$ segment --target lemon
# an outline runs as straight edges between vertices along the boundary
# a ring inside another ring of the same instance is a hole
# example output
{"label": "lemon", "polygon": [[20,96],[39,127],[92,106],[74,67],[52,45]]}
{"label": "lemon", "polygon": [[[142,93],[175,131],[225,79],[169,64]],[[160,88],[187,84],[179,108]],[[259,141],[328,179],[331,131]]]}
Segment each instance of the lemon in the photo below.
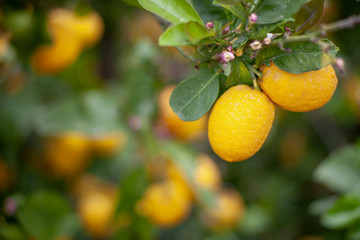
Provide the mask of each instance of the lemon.
{"label": "lemon", "polygon": [[211,146],[215,153],[223,159],[230,162],[245,160],[254,155],[260,148],[266,139],[273,123],[275,112],[275,108],[273,104],[264,93],[253,89],[245,85],[239,85],[231,88],[224,93],[216,102],[210,114],[208,126],[208,135]]}
{"label": "lemon", "polygon": [[125,143],[126,137],[123,133],[108,133],[100,135],[99,135],[91,139],[91,147],[93,152],[98,155],[103,156],[109,156],[114,154],[123,147],[124,143]]}
{"label": "lemon", "polygon": [[177,181],[172,180],[167,180],[151,184],[147,189],[143,197],[137,204],[136,208],[139,213],[149,218],[153,222],[158,225],[164,227],[172,227],[182,222],[189,214],[191,206],[191,201],[188,196],[188,195],[184,190],[181,184],[179,185]]}
{"label": "lemon", "polygon": [[206,134],[207,117],[206,115],[199,119],[195,121],[190,122],[186,122],[180,119],[175,113],[170,106],[169,101],[171,95],[176,85],[169,85],[163,89],[160,93],[158,97],[159,111],[160,119],[167,128],[172,135],[177,138],[183,140],[196,140],[204,136],[205,132]]}
{"label": "lemon", "polygon": [[62,8],[51,10],[49,17],[49,25],[53,28],[61,29],[76,37],[83,47],[87,47],[95,45],[99,41],[103,34],[104,29],[104,25],[102,20],[98,13],[94,11],[88,13],[84,15],[77,14],[76,12]]}
{"label": "lemon", "polygon": [[216,164],[215,163],[208,155],[204,154],[200,154],[197,158],[196,160],[196,164],[193,175],[194,175],[194,179],[196,184],[201,188],[209,190],[214,190],[218,188],[220,186],[221,182],[221,175],[219,170]]}
{"label": "lemon", "polygon": [[76,175],[82,171],[86,167],[90,160],[90,147],[89,142],[87,136],[79,132],[67,132],[55,136],[48,139],[45,144],[45,156],[46,164],[49,169],[51,173],[58,177],[72,177]]}
{"label": "lemon", "polygon": [[267,96],[277,105],[286,110],[297,112],[305,112],[317,109],[325,105],[331,98],[337,86],[337,76],[331,64],[319,70],[315,71],[306,72],[299,74],[294,74],[286,72],[280,69],[272,63],[269,67],[265,66],[263,70],[263,75],[260,81],[260,86]]}
{"label": "lemon", "polygon": [[236,191],[232,189],[221,189],[216,195],[215,205],[205,209],[204,212],[204,219],[205,224],[215,229],[219,229],[230,228],[235,227],[237,223],[241,221],[244,217],[245,210],[245,206],[242,198],[240,194]]}

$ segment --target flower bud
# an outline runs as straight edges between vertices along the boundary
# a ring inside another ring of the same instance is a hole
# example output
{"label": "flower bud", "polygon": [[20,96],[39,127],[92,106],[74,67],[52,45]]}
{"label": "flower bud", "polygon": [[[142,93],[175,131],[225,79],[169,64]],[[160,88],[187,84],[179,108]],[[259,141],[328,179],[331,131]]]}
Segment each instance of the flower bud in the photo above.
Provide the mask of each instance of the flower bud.
{"label": "flower bud", "polygon": [[252,25],[256,23],[258,19],[258,17],[255,13],[251,13],[248,19],[250,24],[252,24]]}
{"label": "flower bud", "polygon": [[230,46],[226,48],[227,51],[232,52],[233,50],[232,46]]}
{"label": "flower bud", "polygon": [[260,41],[257,40],[253,41],[250,45],[250,47],[254,50],[258,50],[262,48],[262,43]]}
{"label": "flower bud", "polygon": [[7,197],[9,198],[6,198],[4,205],[4,211],[7,215],[11,216],[15,215],[16,212],[18,207],[16,202],[13,198]]}
{"label": "flower bud", "polygon": [[266,37],[264,40],[264,43],[265,45],[269,45],[271,42],[271,38]]}
{"label": "flower bud", "polygon": [[228,33],[230,33],[230,27],[228,26],[226,27],[222,30],[222,34],[224,35]]}
{"label": "flower bud", "polygon": [[213,29],[214,25],[214,23],[212,22],[207,22],[205,25],[205,26],[208,30]]}
{"label": "flower bud", "polygon": [[223,63],[229,63],[227,62],[231,61],[235,59],[235,56],[233,52],[231,52],[225,51],[221,53],[221,59]]}
{"label": "flower bud", "polygon": [[341,72],[345,72],[345,62],[343,58],[336,58],[335,63],[337,67],[340,71]]}

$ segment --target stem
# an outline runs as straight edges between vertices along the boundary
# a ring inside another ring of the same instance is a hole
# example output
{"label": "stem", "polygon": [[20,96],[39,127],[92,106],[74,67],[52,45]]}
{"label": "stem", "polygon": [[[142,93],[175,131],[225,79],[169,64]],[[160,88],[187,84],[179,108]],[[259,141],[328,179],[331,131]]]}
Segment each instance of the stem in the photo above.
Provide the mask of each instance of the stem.
{"label": "stem", "polygon": [[298,42],[303,41],[311,40],[321,35],[325,35],[328,33],[333,32],[339,30],[353,28],[356,24],[360,24],[360,15],[356,15],[330,24],[324,25],[322,25],[320,30],[315,31],[302,35],[289,37],[284,39],[278,39],[273,41],[270,45],[274,46],[280,43]]}
{"label": "stem", "polygon": [[255,89],[259,91],[261,91],[261,89],[258,84],[257,81],[257,79],[255,78],[253,79],[251,80],[253,80],[253,84],[254,88]]}
{"label": "stem", "polygon": [[182,48],[178,47],[176,47],[176,48],[181,55],[191,60],[191,61],[198,62],[200,61],[196,59],[192,56],[186,53]]}

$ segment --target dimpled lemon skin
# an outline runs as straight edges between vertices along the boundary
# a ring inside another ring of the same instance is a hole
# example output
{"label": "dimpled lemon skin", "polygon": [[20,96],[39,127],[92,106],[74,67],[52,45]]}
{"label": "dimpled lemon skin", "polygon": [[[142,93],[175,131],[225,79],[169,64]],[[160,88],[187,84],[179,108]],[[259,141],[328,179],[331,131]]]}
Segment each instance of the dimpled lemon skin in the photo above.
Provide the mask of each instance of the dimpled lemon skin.
{"label": "dimpled lemon skin", "polygon": [[331,64],[319,70],[307,72],[299,74],[294,74],[286,72],[280,69],[275,64],[271,63],[270,67],[265,66],[263,70],[263,75],[260,81],[260,85],[262,89],[271,100],[280,107],[286,110],[297,112],[305,112],[317,109],[325,105],[331,98],[337,86],[338,81],[334,70]]}
{"label": "dimpled lemon skin", "polygon": [[223,159],[229,162],[241,161],[247,159],[255,154],[260,148],[266,139],[273,123],[275,112],[275,108],[273,104],[264,93],[253,89],[246,85],[237,85],[226,91],[216,102],[210,114],[208,126],[208,135],[211,146],[215,153]]}

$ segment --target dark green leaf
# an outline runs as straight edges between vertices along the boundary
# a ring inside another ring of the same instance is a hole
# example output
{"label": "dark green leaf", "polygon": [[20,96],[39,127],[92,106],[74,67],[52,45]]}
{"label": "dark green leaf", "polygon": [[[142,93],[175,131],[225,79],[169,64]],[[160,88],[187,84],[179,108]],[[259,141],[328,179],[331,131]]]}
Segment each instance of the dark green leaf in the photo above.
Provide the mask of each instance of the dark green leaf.
{"label": "dark green leaf", "polygon": [[138,1],[139,0],[124,0],[122,1],[130,5],[135,7],[142,8]]}
{"label": "dark green leaf", "polygon": [[340,197],[334,205],[326,214],[322,216],[321,220],[322,224],[329,228],[336,229],[342,228],[350,225],[356,221],[360,221],[360,200],[358,196],[349,195]]}
{"label": "dark green leaf", "polygon": [[217,4],[223,7],[228,10],[241,20],[244,21],[247,16],[247,11],[243,5],[242,6],[241,0],[215,0],[213,4]]}
{"label": "dark green leaf", "polygon": [[324,8],[324,0],[311,0],[309,3],[305,4],[295,16],[295,24],[296,32],[301,32],[311,28],[317,23],[321,16]]}
{"label": "dark green leaf", "polygon": [[245,34],[240,35],[236,40],[233,45],[234,48],[236,48],[245,44],[249,39],[248,34],[244,33]]}
{"label": "dark green leaf", "polygon": [[174,90],[170,98],[170,104],[175,113],[179,116],[179,118],[185,121],[194,121],[200,118],[207,113],[217,98],[219,92],[219,88],[218,73],[200,73],[181,82]]}
{"label": "dark green leaf", "polygon": [[298,12],[301,7],[305,4],[309,2],[309,0],[263,0],[255,11],[255,12],[258,16],[258,19],[257,23],[260,24],[265,24],[274,23],[280,21],[289,17]]}
{"label": "dark green leaf", "polygon": [[182,23],[175,25],[170,26],[159,38],[159,46],[185,46],[196,45],[200,43],[201,41],[214,35],[214,33],[209,31],[202,25],[197,22],[191,21],[186,23]]}
{"label": "dark green leaf", "polygon": [[226,81],[225,86],[228,88],[240,84],[244,84],[251,85],[252,81],[250,72],[249,71],[245,65],[244,62],[238,59],[236,59],[231,63],[232,68],[231,72]]}
{"label": "dark green leaf", "polygon": [[267,35],[266,34],[271,32],[278,27],[279,27],[284,24],[291,21],[294,21],[294,19],[290,17],[290,18],[285,19],[275,23],[267,24],[261,24],[257,25],[257,29],[256,33],[259,35],[256,37],[251,37],[254,39],[258,39],[263,37]]}
{"label": "dark green leaf", "polygon": [[41,191],[35,193],[28,198],[24,205],[20,207],[17,213],[17,218],[26,231],[32,236],[38,239],[47,240],[51,240],[60,235],[72,235],[74,230],[78,227],[78,223],[71,213],[70,207],[64,197],[58,193],[53,191]]}
{"label": "dark green leaf", "polygon": [[360,151],[358,147],[352,146],[348,146],[336,151],[323,161],[320,165],[316,170],[314,175],[316,180],[317,181],[323,184],[330,189],[337,192],[345,192],[353,190],[360,182]]}
{"label": "dark green leaf", "polygon": [[[284,71],[297,74],[305,72],[318,70],[332,62],[328,55],[323,53],[322,49],[318,45],[311,42],[294,42],[292,43],[288,43],[283,47],[290,49],[290,52],[283,50],[276,46],[268,47],[262,49],[259,53],[256,59],[256,65],[260,66],[264,63],[268,65],[273,60],[274,64]],[[338,49],[332,42],[323,40],[323,44],[329,44],[330,47],[329,54],[334,57],[337,53]]]}
{"label": "dark green leaf", "polygon": [[201,19],[197,13],[189,3],[185,0],[171,0],[173,1],[165,0],[138,0],[139,4],[145,9],[156,14],[174,24],[183,23],[191,21],[195,21],[203,25],[203,23]]}
{"label": "dark green leaf", "polygon": [[356,222],[348,231],[346,240],[347,239],[348,240],[356,240],[360,239],[360,222]]}
{"label": "dark green leaf", "polygon": [[216,20],[222,22],[224,25],[227,21],[227,17],[222,7],[212,4],[213,0],[205,0],[199,1],[197,0],[192,2],[195,9],[198,13],[204,22],[213,22]]}

